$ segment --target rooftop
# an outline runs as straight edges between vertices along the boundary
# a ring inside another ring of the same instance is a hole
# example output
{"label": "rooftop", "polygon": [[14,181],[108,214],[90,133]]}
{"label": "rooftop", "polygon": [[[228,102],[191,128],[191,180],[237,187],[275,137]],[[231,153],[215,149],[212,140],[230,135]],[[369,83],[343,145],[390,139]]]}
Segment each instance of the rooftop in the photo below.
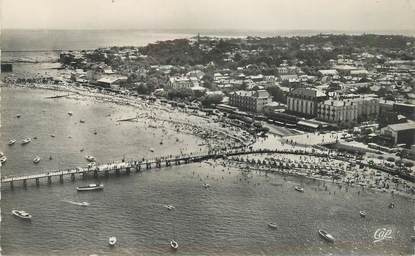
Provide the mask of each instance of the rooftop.
{"label": "rooftop", "polygon": [[393,124],[386,126],[389,128],[395,131],[399,131],[415,129],[415,122],[409,122],[407,123]]}

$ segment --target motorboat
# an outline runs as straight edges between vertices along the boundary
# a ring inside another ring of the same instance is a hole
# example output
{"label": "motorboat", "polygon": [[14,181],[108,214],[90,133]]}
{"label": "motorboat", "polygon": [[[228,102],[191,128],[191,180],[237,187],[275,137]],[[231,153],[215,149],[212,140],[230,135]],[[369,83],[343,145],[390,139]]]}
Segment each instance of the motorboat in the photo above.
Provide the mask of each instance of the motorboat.
{"label": "motorboat", "polygon": [[166,208],[169,210],[173,210],[176,208],[172,205],[165,205],[165,209]]}
{"label": "motorboat", "polygon": [[32,217],[33,216],[28,213],[22,210],[12,210],[12,214],[15,216],[25,220],[30,220]]}
{"label": "motorboat", "polygon": [[90,203],[84,201],[84,202],[79,203],[80,206],[84,206],[85,207],[90,205]]}
{"label": "motorboat", "polygon": [[84,120],[80,120],[80,123],[85,123],[85,121]]}
{"label": "motorboat", "polygon": [[86,158],[85,159],[90,162],[94,162],[95,161],[95,157],[88,155],[84,157]]}
{"label": "motorboat", "polygon": [[367,213],[366,211],[360,211],[359,213],[362,218],[366,217]]}
{"label": "motorboat", "polygon": [[33,159],[33,163],[37,164],[38,163],[40,162],[41,158],[38,156],[37,156]]}
{"label": "motorboat", "polygon": [[71,116],[74,114],[72,112],[68,112],[68,115]]}
{"label": "motorboat", "polygon": [[52,160],[53,159],[51,155],[49,156],[49,160]]}
{"label": "motorboat", "polygon": [[208,188],[210,187],[210,184],[206,183],[205,184],[204,182],[203,187],[207,189]]}
{"label": "motorboat", "polygon": [[299,186],[295,186],[295,190],[302,193],[304,192],[304,188],[303,188]]}
{"label": "motorboat", "polygon": [[28,143],[31,142],[31,138],[26,138],[24,139],[23,139],[21,144],[23,145]]}
{"label": "motorboat", "polygon": [[0,159],[0,163],[2,164],[6,162],[7,161],[7,157],[6,156],[2,156]]}
{"label": "motorboat", "polygon": [[277,224],[275,223],[270,222],[269,224],[268,222],[268,226],[271,228],[276,229],[277,228]]}
{"label": "motorboat", "polygon": [[178,244],[175,240],[171,240],[170,243],[171,248],[176,250],[177,248],[178,250]]}
{"label": "motorboat", "polygon": [[150,148],[150,152],[154,152],[155,151],[154,148]]}
{"label": "motorboat", "polygon": [[16,117],[19,118],[22,116],[19,114],[17,114]]}
{"label": "motorboat", "polygon": [[331,242],[333,243],[335,240],[335,239],[332,235],[327,232],[323,230],[319,230],[318,232],[320,236],[324,238],[326,241]]}
{"label": "motorboat", "polygon": [[55,134],[53,134],[49,135],[53,138],[55,137]]}
{"label": "motorboat", "polygon": [[117,238],[113,236],[111,237],[109,237],[109,241],[108,242],[110,246],[114,246],[116,243],[117,242]]}
{"label": "motorboat", "polygon": [[86,186],[81,186],[77,187],[77,191],[88,191],[103,190],[104,186],[103,184],[90,184]]}
{"label": "motorboat", "polygon": [[10,141],[9,139],[8,145],[12,145],[15,144],[16,140],[12,139]]}

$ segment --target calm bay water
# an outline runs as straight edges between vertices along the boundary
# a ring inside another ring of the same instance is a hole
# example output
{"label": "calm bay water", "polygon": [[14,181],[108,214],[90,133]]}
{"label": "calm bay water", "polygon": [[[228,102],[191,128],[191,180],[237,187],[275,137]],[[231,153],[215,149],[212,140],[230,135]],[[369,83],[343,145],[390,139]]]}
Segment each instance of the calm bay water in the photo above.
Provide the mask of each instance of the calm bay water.
{"label": "calm bay water", "polygon": [[[92,178],[85,180],[79,178],[73,183],[69,180],[60,185],[56,179],[51,186],[43,184],[39,187],[32,185],[25,189],[18,185],[12,191],[7,184],[2,187],[2,210],[1,243],[4,255],[87,255],[95,253],[99,255],[299,255],[411,255],[413,248],[410,238],[414,223],[414,202],[404,198],[387,194],[362,191],[359,196],[356,188],[344,189],[328,184],[328,192],[324,190],[321,182],[277,175],[265,175],[259,172],[243,174],[239,170],[210,162],[134,173],[129,176],[99,178],[106,185],[103,192],[77,193],[75,187],[97,181]],[[130,107],[98,102],[88,98],[51,100],[44,97],[58,94],[50,91],[2,88],[1,128],[0,147],[9,159],[2,169],[2,176],[37,173],[45,169],[66,168],[87,164],[84,157],[87,153],[93,155],[101,162],[130,158],[150,157],[154,155],[176,154],[181,149],[185,151],[200,150],[200,140],[190,135],[177,134],[166,124],[165,131],[149,128],[145,122],[117,124],[115,120],[135,115],[136,111]],[[27,210],[34,216],[30,224],[13,217],[9,212],[15,208]],[[374,243],[374,232],[380,228],[389,228],[393,230],[392,239]],[[316,234],[319,228],[326,229],[338,239],[335,244],[327,244]],[[119,243],[115,248],[108,248],[107,243],[108,236],[117,236]],[[168,242],[172,239],[178,240],[180,247],[177,252],[171,252]],[[19,144],[24,136],[39,137],[25,146]],[[302,182],[307,193],[298,193],[292,187]],[[85,208],[69,202],[88,201],[91,205]],[[36,166],[32,161],[34,155],[42,156],[42,161]],[[368,210],[368,218],[361,218],[358,212],[363,209]],[[19,141],[13,146],[7,146],[7,142],[12,137]],[[173,204],[177,209],[168,212],[164,204]],[[278,229],[271,229],[266,226],[271,221],[278,225]],[[391,210],[387,206],[392,200],[397,207]],[[206,182],[212,186],[208,190],[201,186]],[[68,111],[74,112],[72,118],[67,115]],[[148,151],[151,147],[155,149],[155,154]],[[163,146],[158,142],[163,135]],[[79,123],[80,118],[86,120],[84,124]],[[53,160],[48,160],[49,155],[53,155]],[[163,112],[158,115],[170,115]],[[16,114],[22,114],[18,120]]]}

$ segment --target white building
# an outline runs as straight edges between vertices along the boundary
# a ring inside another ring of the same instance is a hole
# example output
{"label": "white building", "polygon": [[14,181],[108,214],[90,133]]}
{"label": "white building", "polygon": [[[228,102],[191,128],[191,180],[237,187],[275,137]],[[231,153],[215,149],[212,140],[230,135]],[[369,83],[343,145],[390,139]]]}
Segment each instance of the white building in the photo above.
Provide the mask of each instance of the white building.
{"label": "white building", "polygon": [[253,112],[262,112],[263,109],[265,105],[269,104],[272,100],[270,95],[269,94],[266,90],[260,90],[256,91],[238,91],[231,93],[229,99],[229,103],[231,106],[235,106],[242,110],[245,110]]}

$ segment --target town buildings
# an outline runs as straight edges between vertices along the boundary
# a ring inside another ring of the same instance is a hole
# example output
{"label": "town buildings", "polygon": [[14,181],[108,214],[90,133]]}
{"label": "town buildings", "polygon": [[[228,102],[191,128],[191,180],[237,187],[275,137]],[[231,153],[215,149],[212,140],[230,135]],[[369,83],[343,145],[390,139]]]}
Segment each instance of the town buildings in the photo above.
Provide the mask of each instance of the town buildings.
{"label": "town buildings", "polygon": [[391,137],[394,144],[394,145],[403,144],[410,146],[415,144],[415,122],[406,122],[408,123],[395,124],[389,125],[381,130],[382,135],[389,137]]}
{"label": "town buildings", "polygon": [[309,117],[315,117],[317,112],[317,107],[318,103],[326,99],[327,99],[326,95],[320,91],[316,89],[312,88],[298,88],[293,90],[288,94],[287,99],[287,104],[288,112],[299,115]]}
{"label": "town buildings", "polygon": [[257,91],[237,91],[230,93],[229,100],[229,104],[232,106],[238,107],[240,110],[244,110],[254,112],[262,112],[264,106],[272,102],[271,97],[267,91],[265,90],[259,90]]}
{"label": "town buildings", "polygon": [[361,121],[375,120],[379,113],[379,100],[372,98],[355,98],[353,99],[333,99],[327,100],[318,104],[317,109],[317,118],[320,120],[337,125],[339,127],[351,127],[358,123],[363,122]]}

